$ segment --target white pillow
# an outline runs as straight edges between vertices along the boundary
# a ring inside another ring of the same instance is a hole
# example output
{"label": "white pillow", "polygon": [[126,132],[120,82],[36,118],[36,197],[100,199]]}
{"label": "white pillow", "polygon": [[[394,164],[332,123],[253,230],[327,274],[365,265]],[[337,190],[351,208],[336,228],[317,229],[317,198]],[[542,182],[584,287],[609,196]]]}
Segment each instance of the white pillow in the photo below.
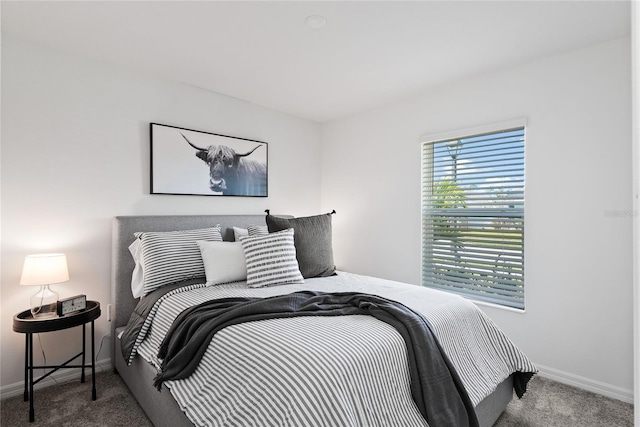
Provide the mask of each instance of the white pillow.
{"label": "white pillow", "polygon": [[244,228],[236,227],[234,225],[233,230],[234,234],[234,238],[236,242],[240,242],[240,238],[248,236],[248,229]]}
{"label": "white pillow", "polygon": [[139,298],[144,295],[143,291],[144,287],[144,274],[141,249],[140,250],[141,243],[139,239],[135,239],[133,243],[129,246],[129,250],[135,262],[135,266],[133,271],[131,283],[131,287],[132,293],[134,298]]}
{"label": "white pillow", "polygon": [[252,288],[276,285],[304,283],[296,257],[296,251],[294,243],[294,229],[288,229],[282,231],[261,236],[250,236],[241,238],[241,243],[245,256],[247,272],[247,285]]}
{"label": "white pillow", "polygon": [[206,284],[208,286],[239,281],[243,281],[247,279],[247,271],[244,252],[240,242],[196,241],[201,253],[207,281]]}
{"label": "white pillow", "polygon": [[196,240],[222,241],[219,224],[213,227],[203,229],[162,232],[134,232],[135,237],[140,241],[139,258],[143,273],[143,285],[142,296],[146,295],[158,288],[170,284],[193,278],[205,277],[204,264]]}
{"label": "white pillow", "polygon": [[242,237],[250,236],[263,235],[268,234],[268,229],[266,225],[262,226],[258,225],[250,225],[247,229],[233,226],[234,237],[236,242],[239,242]]}

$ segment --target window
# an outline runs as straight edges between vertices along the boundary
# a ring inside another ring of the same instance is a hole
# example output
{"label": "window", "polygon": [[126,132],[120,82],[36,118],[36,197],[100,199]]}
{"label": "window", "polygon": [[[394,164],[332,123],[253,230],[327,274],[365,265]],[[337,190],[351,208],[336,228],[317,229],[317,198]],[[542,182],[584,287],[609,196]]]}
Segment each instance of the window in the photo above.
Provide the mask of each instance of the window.
{"label": "window", "polygon": [[422,147],[422,285],[459,294],[474,300],[483,301],[524,310],[524,126],[514,127],[502,130],[476,133],[461,137],[423,141]]}

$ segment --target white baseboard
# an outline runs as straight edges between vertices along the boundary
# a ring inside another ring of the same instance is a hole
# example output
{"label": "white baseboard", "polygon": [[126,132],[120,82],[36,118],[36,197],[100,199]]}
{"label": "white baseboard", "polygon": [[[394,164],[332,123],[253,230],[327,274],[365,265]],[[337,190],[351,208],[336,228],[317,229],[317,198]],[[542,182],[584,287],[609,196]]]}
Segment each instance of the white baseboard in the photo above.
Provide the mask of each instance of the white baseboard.
{"label": "white baseboard", "polygon": [[608,384],[581,376],[536,364],[539,370],[539,375],[557,382],[572,386],[588,391],[599,394],[628,403],[634,404],[634,394],[632,389],[626,389]]}
{"label": "white baseboard", "polygon": [[[55,372],[38,384],[34,385],[34,392],[39,389],[80,379],[81,373],[79,368],[77,369],[62,369]],[[0,388],[0,400],[24,394],[24,382],[21,381],[16,383],[4,386]],[[102,359],[104,360],[96,361],[95,368],[97,373],[112,370],[111,359]],[[85,368],[85,381],[91,381],[91,370]],[[39,369],[34,372],[34,378],[41,376],[43,370]]]}

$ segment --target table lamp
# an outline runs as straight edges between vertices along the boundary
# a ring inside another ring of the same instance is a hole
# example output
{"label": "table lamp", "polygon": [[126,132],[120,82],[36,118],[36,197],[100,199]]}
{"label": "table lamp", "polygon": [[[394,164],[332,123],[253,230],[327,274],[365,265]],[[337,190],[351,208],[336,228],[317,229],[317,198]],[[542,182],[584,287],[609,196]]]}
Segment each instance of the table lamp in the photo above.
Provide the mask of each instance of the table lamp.
{"label": "table lamp", "polygon": [[47,317],[56,315],[56,306],[58,299],[58,294],[50,289],[49,285],[68,281],[69,277],[66,258],[64,254],[55,253],[57,254],[36,254],[26,256],[20,281],[20,285],[36,285],[40,286],[40,290],[30,298],[31,312],[33,317]]}

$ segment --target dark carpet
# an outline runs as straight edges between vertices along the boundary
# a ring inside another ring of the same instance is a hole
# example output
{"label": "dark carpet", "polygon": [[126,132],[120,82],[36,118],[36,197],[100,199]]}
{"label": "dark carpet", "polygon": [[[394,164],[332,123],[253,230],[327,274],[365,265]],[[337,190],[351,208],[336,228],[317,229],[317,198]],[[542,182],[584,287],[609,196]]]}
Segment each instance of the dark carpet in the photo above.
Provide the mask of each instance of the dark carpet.
{"label": "dark carpet", "polygon": [[[29,423],[28,418],[29,402],[24,402],[22,396],[13,397],[0,402],[0,423],[1,427],[24,426],[69,427],[110,426],[143,427],[152,425],[129,391],[118,375],[110,371],[96,375],[98,395],[96,402],[91,400],[91,384],[90,380],[83,384],[78,381],[52,386],[35,392],[35,423]],[[496,427],[515,426],[549,427],[558,426],[602,427],[633,426],[633,405],[568,386],[539,377],[534,377],[530,384],[529,390],[522,400],[514,399],[495,425]]]}
{"label": "dark carpet", "polygon": [[141,408],[120,377],[111,371],[96,374],[97,401],[91,401],[91,382],[90,375],[84,384],[78,380],[57,385],[53,385],[34,392],[35,422],[29,423],[29,402],[25,402],[22,395],[3,400],[0,404],[0,426],[4,427],[19,426],[73,427],[106,426],[114,427],[119,426],[138,427],[153,426],[146,416]]}
{"label": "dark carpet", "polygon": [[614,427],[633,426],[633,405],[615,399],[611,399],[603,396],[536,376],[531,380],[528,391],[521,400],[514,398],[505,411],[497,421],[494,427],[516,426],[555,427],[565,426],[598,427]]}

